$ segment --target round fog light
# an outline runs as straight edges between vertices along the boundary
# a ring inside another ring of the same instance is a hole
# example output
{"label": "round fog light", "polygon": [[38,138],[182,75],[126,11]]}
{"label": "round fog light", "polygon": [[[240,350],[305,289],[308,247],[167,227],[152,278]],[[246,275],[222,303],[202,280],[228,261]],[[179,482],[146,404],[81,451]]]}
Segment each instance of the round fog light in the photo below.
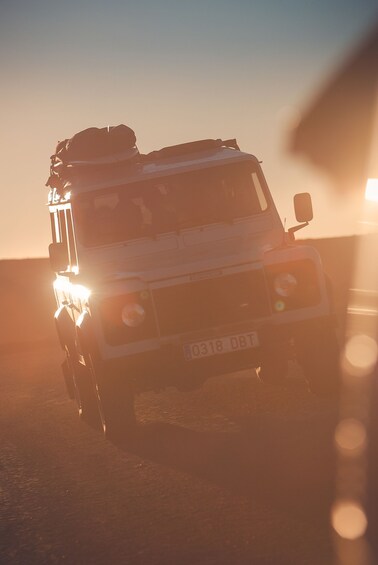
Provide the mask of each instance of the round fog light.
{"label": "round fog light", "polygon": [[298,283],[296,278],[293,274],[289,273],[281,273],[275,277],[274,282],[274,289],[276,293],[280,296],[284,297],[288,297],[292,295],[296,288]]}
{"label": "round fog light", "polygon": [[132,303],[124,306],[122,310],[122,319],[123,323],[129,327],[136,327],[142,324],[145,319],[146,313],[144,309],[140,304],[136,303]]}

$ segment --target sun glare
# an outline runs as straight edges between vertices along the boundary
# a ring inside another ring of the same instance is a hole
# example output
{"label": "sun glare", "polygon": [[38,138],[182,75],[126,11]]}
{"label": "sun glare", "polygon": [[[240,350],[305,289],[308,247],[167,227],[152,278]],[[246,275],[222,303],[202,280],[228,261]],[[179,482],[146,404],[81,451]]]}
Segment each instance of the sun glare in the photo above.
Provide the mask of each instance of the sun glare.
{"label": "sun glare", "polygon": [[378,202],[378,178],[370,178],[367,180],[365,194],[365,199],[369,201]]}
{"label": "sun glare", "polygon": [[337,448],[345,455],[355,456],[360,454],[366,446],[367,440],[367,433],[363,423],[354,418],[347,418],[341,420],[337,426],[335,432],[335,440]]}
{"label": "sun glare", "polygon": [[349,540],[355,540],[363,536],[367,527],[367,519],[363,509],[356,501],[339,501],[334,507],[332,511],[332,515],[331,519],[334,530],[343,538]]}
{"label": "sun glare", "polygon": [[342,358],[342,364],[345,371],[350,375],[356,377],[363,377],[369,375],[376,363],[378,358],[378,345],[374,338],[367,335],[362,334],[360,335],[356,335],[350,338],[345,345],[344,354]]}
{"label": "sun glare", "polygon": [[55,290],[60,290],[69,293],[76,298],[85,301],[87,301],[92,293],[90,289],[82,285],[77,285],[71,284],[68,280],[67,282],[60,279],[56,279],[53,284]]}

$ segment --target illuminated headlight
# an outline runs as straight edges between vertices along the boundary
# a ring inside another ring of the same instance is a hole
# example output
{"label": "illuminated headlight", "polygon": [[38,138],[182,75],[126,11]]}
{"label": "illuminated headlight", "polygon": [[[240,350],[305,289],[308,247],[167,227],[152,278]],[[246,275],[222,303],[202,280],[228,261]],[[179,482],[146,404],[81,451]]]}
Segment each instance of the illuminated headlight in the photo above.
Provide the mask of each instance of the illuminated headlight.
{"label": "illuminated headlight", "polygon": [[146,317],[146,312],[142,305],[135,303],[131,303],[126,305],[122,308],[122,320],[125,325],[129,327],[136,327],[141,325],[144,321]]}
{"label": "illuminated headlight", "polygon": [[287,272],[283,272],[276,276],[274,280],[274,289],[276,293],[280,296],[284,297],[288,297],[292,295],[295,291],[297,287],[298,283],[296,277],[292,274]]}

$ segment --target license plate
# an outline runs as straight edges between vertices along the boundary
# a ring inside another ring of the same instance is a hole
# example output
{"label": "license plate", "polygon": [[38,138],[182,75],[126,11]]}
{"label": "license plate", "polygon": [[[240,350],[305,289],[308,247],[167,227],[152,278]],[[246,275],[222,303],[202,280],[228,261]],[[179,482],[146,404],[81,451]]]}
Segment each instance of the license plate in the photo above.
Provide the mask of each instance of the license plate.
{"label": "license plate", "polygon": [[257,347],[259,343],[257,332],[251,331],[253,332],[232,335],[184,344],[183,348],[185,359],[189,361],[190,360],[213,356],[235,351],[238,351]]}

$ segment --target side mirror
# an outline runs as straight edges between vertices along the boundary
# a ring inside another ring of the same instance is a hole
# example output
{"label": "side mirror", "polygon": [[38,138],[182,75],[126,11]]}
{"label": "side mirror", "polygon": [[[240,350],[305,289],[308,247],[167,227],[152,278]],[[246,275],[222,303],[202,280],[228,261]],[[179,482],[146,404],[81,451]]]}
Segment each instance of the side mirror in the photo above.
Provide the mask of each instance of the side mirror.
{"label": "side mirror", "polygon": [[310,222],[313,218],[313,212],[311,195],[308,193],[299,193],[294,196],[294,207],[296,219],[299,222]]}
{"label": "side mirror", "polygon": [[53,271],[56,272],[66,271],[68,264],[68,253],[67,246],[63,243],[56,243],[58,242],[49,244],[49,251],[50,265]]}

